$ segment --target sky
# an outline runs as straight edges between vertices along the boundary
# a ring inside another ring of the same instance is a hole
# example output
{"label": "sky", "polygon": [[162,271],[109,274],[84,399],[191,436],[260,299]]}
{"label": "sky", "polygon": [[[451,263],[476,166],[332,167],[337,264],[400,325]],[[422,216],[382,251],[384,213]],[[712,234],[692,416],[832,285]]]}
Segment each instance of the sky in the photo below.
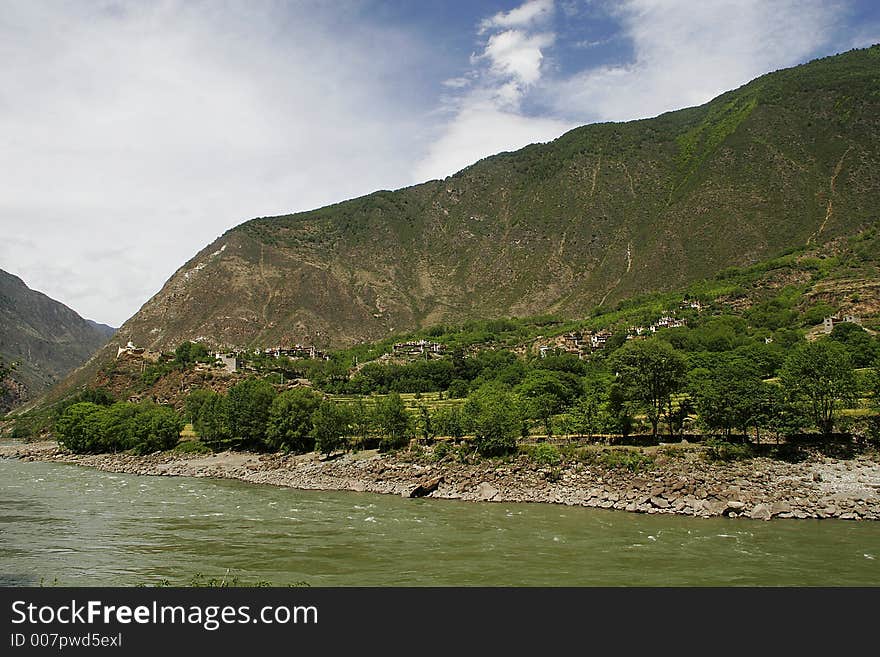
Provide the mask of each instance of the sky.
{"label": "sky", "polygon": [[447,176],[488,155],[554,139],[573,127],[593,122],[632,120],[703,103],[760,75],[820,57],[880,42],[880,4],[873,0],[421,0],[248,1],[0,0],[0,267],[96,322],[119,326],[145,303],[184,262],[228,229],[251,218],[306,210],[384,189],[393,189]]}

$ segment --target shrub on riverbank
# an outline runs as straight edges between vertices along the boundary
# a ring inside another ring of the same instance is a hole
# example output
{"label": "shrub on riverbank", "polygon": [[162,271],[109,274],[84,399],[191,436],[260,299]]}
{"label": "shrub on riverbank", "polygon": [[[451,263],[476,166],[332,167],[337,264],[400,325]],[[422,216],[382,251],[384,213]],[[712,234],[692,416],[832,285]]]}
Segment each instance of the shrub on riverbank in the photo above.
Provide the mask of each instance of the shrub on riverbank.
{"label": "shrub on riverbank", "polygon": [[710,438],[706,443],[706,450],[704,453],[707,459],[713,461],[726,461],[743,460],[753,457],[752,448],[747,444],[743,443],[739,444],[732,443],[714,438]]}
{"label": "shrub on riverbank", "polygon": [[531,460],[540,465],[551,466],[556,466],[561,462],[562,458],[559,450],[553,445],[546,443],[539,443],[541,444],[521,446],[520,451],[528,456]]}
{"label": "shrub on riverbank", "polygon": [[202,442],[195,440],[188,440],[178,444],[173,448],[172,453],[182,455],[197,455],[210,454],[214,451]]}
{"label": "shrub on riverbank", "polygon": [[88,402],[79,402],[68,407],[56,422],[56,432],[61,446],[75,453],[94,453],[130,450],[137,454],[142,454],[171,449],[178,443],[180,432],[184,425],[183,421],[173,409],[150,403],[135,404],[126,402],[118,402],[110,406],[104,406]]}
{"label": "shrub on riverbank", "polygon": [[652,457],[638,450],[620,449],[603,450],[598,457],[598,462],[607,468],[624,469],[634,472],[650,468],[654,461]]}

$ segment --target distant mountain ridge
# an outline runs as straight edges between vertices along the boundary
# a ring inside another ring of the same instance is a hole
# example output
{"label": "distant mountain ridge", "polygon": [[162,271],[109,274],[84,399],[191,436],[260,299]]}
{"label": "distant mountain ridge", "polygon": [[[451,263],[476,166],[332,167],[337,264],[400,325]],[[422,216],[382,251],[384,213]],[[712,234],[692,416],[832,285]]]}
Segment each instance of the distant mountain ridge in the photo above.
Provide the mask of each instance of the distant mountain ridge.
{"label": "distant mountain ridge", "polygon": [[547,313],[579,318],[597,304],[608,304],[645,292],[677,289],[731,266],[746,266],[797,248],[854,234],[877,223],[880,216],[880,46],[872,46],[764,75],[703,105],[637,121],[586,125],[549,142],[486,158],[452,176],[392,192],[382,191],[308,212],[248,221],[230,230],[193,257],[122,328],[97,360],[108,360],[128,340],[149,349],[171,349],[184,340],[199,340],[218,346],[245,347],[300,343],[339,347],[445,322]]}
{"label": "distant mountain ridge", "polygon": [[0,269],[0,355],[5,363],[16,363],[9,384],[0,396],[0,412],[5,412],[40,395],[75,368],[81,365],[111,337],[115,331],[112,327],[84,319],[71,309],[40,292],[32,290],[18,277]]}
{"label": "distant mountain ridge", "polygon": [[100,333],[107,337],[107,338],[111,337],[116,333],[116,329],[108,325],[96,322],[90,319],[85,319],[86,322]]}

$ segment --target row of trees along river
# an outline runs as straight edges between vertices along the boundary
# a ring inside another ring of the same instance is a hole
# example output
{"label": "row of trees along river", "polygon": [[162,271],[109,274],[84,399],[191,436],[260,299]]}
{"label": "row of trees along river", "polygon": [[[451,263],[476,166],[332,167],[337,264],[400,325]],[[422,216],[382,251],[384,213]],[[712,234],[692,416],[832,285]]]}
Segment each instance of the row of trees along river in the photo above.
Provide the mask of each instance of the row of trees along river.
{"label": "row of trees along river", "polygon": [[[853,324],[836,326],[832,335],[812,342],[800,339],[788,345],[748,343],[723,351],[676,347],[672,341],[658,337],[623,342],[603,357],[585,361],[567,353],[523,359],[507,349],[486,350],[467,357],[457,352],[448,358],[393,365],[370,363],[352,375],[321,376],[321,366],[332,372],[335,363],[311,364],[315,387],[282,388],[269,372],[243,379],[223,393],[205,388],[190,392],[181,411],[151,403],[116,402],[105,390],[88,390],[55,408],[54,429],[62,445],[76,452],[132,451],[143,453],[175,447],[185,422],[190,422],[201,442],[192,449],[240,449],[300,452],[374,448],[386,451],[402,448],[416,438],[428,442],[443,437],[468,441],[481,456],[498,456],[516,451],[518,442],[560,436],[620,442],[637,434],[650,435],[653,440],[712,435],[723,440],[776,441],[808,433],[827,438],[836,431],[875,441],[880,439],[878,405],[880,341]],[[176,366],[185,368],[207,355],[190,342],[178,347]]]}

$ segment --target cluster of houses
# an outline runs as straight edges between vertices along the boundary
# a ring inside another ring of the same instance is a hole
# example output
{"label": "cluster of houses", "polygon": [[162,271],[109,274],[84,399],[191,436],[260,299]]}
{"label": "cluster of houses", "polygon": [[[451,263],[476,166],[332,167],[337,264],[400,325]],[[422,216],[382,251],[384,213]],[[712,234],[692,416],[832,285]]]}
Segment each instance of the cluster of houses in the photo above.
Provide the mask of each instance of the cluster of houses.
{"label": "cluster of houses", "polygon": [[[567,353],[574,354],[580,357],[604,349],[612,333],[606,330],[592,332],[574,331],[566,334],[548,344],[543,344],[538,347],[538,351],[541,357],[561,351]],[[686,319],[676,317],[672,312],[668,312],[649,326],[631,326],[626,329],[627,340],[635,339],[648,336],[662,329],[683,327],[687,325]],[[680,309],[691,309],[700,312],[705,308],[698,300],[685,300],[680,303]]]}
{"label": "cluster of houses", "polygon": [[130,339],[125,346],[118,347],[116,359],[131,358],[154,362],[158,362],[162,356],[160,352],[151,351],[144,348],[135,346]]}
{"label": "cluster of houses", "polygon": [[846,314],[838,313],[824,318],[822,328],[824,333],[830,334],[835,326],[841,323],[853,323],[861,326],[862,322],[860,316],[853,314]]}
{"label": "cluster of houses", "polygon": [[658,330],[668,328],[680,328],[686,326],[686,320],[668,315],[664,315],[652,324],[646,327],[642,326],[632,326],[627,329],[627,339],[632,339],[641,336],[656,333]]}
{"label": "cluster of houses", "polygon": [[588,332],[574,331],[563,335],[561,341],[557,340],[555,344],[548,344],[540,345],[538,349],[539,354],[542,358],[550,354],[560,351],[567,353],[578,355],[580,357],[587,353],[591,353],[605,348],[607,341],[611,336],[611,332],[604,330],[593,332]]}
{"label": "cluster of houses", "polygon": [[437,342],[433,342],[423,339],[419,340],[399,343],[395,343],[392,348],[392,354],[402,356],[418,356],[428,354],[440,355],[444,353],[446,349],[445,345]]}
{"label": "cluster of houses", "polygon": [[[256,349],[252,352],[254,356],[263,356],[277,359],[283,357],[295,360],[300,359],[308,359],[329,360],[329,355],[313,346],[297,344],[289,347],[283,347],[279,346],[261,349]],[[211,354],[218,365],[222,366],[225,371],[232,373],[239,371],[243,368],[242,352],[217,352]]]}
{"label": "cluster of houses", "polygon": [[322,351],[313,346],[297,344],[290,347],[277,347],[267,348],[262,351],[263,356],[278,358],[285,357],[293,359],[321,359],[326,360],[330,358]]}
{"label": "cluster of houses", "polygon": [[[277,358],[286,357],[292,359],[314,359],[329,360],[329,355],[313,346],[297,344],[290,347],[276,347],[252,350],[253,355]],[[232,350],[230,351],[216,351],[211,354],[215,362],[211,365],[202,365],[201,367],[220,366],[227,372],[234,373],[243,369],[244,355],[244,350]],[[158,362],[162,357],[162,353],[150,351],[135,345],[130,341],[124,346],[118,347],[117,354],[117,359],[130,358]],[[167,354],[164,358],[171,358]]]}

